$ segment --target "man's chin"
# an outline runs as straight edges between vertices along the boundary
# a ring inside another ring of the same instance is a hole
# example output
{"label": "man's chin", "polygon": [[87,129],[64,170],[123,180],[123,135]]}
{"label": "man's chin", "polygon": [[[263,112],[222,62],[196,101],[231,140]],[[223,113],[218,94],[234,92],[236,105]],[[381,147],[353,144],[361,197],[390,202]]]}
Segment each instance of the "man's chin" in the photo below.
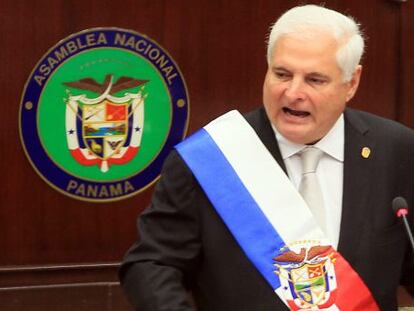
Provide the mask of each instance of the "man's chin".
{"label": "man's chin", "polygon": [[301,132],[283,131],[279,131],[279,133],[292,143],[299,144],[313,144],[320,140],[320,139],[306,133]]}

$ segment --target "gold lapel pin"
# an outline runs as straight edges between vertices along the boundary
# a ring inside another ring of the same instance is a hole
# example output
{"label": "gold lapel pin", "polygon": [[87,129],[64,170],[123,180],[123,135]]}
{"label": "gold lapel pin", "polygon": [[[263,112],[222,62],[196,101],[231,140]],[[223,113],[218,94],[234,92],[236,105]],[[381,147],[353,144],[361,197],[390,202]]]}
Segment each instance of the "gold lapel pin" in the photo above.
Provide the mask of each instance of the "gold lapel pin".
{"label": "gold lapel pin", "polygon": [[361,151],[361,153],[362,157],[366,159],[369,158],[371,152],[370,148],[366,147],[363,147]]}

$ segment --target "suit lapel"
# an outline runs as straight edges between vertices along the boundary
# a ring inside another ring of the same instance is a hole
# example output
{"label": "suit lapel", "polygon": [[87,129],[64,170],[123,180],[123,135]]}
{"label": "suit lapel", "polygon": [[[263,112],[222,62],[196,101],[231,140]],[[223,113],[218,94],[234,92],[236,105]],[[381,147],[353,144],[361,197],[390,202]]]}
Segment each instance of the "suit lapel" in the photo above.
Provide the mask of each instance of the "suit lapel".
{"label": "suit lapel", "polygon": [[[373,171],[373,154],[375,157],[375,142],[369,132],[368,126],[360,119],[355,111],[348,109],[345,112],[345,147],[343,185],[343,197],[342,212],[338,250],[352,265],[358,256],[357,252],[358,248],[359,238],[364,225],[364,220],[369,217],[368,208],[372,182],[371,175]],[[369,147],[370,153],[366,159],[362,155],[362,151],[364,147]]]}

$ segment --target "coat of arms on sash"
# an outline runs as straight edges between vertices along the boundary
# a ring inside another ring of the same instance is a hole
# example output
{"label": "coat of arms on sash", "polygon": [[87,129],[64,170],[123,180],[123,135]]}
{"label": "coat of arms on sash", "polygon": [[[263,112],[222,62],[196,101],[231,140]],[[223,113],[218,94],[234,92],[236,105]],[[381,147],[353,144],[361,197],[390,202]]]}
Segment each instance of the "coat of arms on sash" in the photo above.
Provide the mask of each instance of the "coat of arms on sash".
{"label": "coat of arms on sash", "polygon": [[184,138],[187,130],[189,115],[189,97],[184,79],[177,65],[169,54],[157,43],[147,36],[134,31],[112,27],[83,30],[60,41],[48,51],[35,66],[26,83],[21,100],[19,122],[23,148],[32,166],[45,182],[58,191],[72,198],[95,202],[115,201],[132,196],[146,189],[158,179],[164,160],[176,144]]}
{"label": "coat of arms on sash", "polygon": [[[317,310],[329,308],[335,303],[336,285],[335,269],[334,266],[335,260],[332,247],[319,245],[309,246],[303,244],[299,247],[291,247],[286,251],[280,255],[274,258],[276,268],[275,272],[279,277],[284,296],[291,310]],[[298,252],[293,251],[292,249],[298,250]]]}

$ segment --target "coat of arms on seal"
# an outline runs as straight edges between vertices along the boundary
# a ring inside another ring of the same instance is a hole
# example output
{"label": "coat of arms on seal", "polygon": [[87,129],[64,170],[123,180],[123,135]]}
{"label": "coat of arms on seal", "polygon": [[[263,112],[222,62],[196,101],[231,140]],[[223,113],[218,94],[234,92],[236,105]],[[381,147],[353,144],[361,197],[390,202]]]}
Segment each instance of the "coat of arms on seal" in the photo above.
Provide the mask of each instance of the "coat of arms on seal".
{"label": "coat of arms on seal", "polygon": [[274,258],[276,270],[275,271],[279,278],[285,299],[291,310],[324,310],[329,308],[335,303],[336,285],[336,281],[334,263],[335,263],[334,252],[331,246],[315,245],[306,245],[306,243],[299,246],[296,245],[278,256]]}
{"label": "coat of arms on seal", "polygon": [[184,80],[178,67],[166,51],[146,36],[133,31],[116,28],[93,28],[74,34],[63,40],[50,49],[34,68],[26,84],[22,97],[20,109],[20,131],[22,143],[30,162],[42,178],[55,189],[73,198],[97,202],[122,199],[138,193],[154,182],[159,175],[163,161],[174,146],[184,138],[189,119],[189,98]]}
{"label": "coat of arms on seal", "polygon": [[[112,164],[119,165],[129,162],[134,158],[139,149],[144,125],[144,103],[145,99],[141,89],[136,93],[129,93],[121,97],[114,97],[114,93],[121,89],[143,85],[148,81],[135,79],[128,77],[122,77],[114,84],[111,76],[107,75],[103,86],[104,92],[93,98],[87,98],[84,94],[74,96],[70,95],[67,99],[66,116],[66,133],[69,150],[76,161],[83,165],[99,165],[102,172],[107,172]],[[91,78],[87,78],[77,81],[64,83],[70,87],[80,89],[95,89]]]}

